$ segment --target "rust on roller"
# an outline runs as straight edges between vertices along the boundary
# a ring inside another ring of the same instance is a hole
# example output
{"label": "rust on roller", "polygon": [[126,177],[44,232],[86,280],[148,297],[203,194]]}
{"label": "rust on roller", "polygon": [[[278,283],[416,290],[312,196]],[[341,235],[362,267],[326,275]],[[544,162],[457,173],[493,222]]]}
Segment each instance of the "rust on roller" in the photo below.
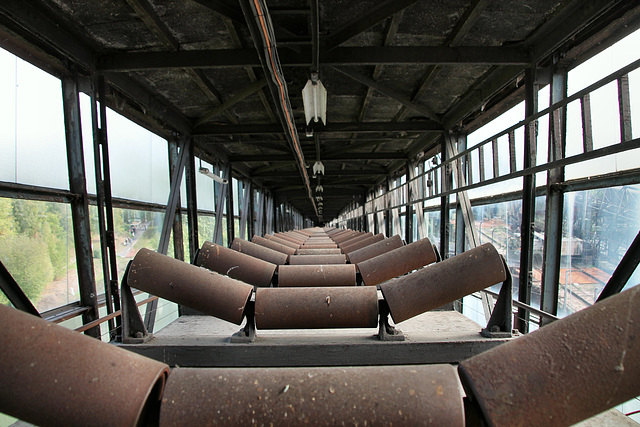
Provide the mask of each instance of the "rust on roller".
{"label": "rust on roller", "polygon": [[270,286],[274,274],[277,267],[276,265],[254,257],[210,242],[205,242],[200,250],[196,259],[196,264],[216,272],[255,286]]}
{"label": "rust on roller", "polygon": [[350,264],[335,264],[333,265],[288,265],[280,266],[278,272],[278,287],[321,287],[344,286],[356,286],[356,269],[354,265]]}
{"label": "rust on roller", "polygon": [[252,238],[252,242],[271,249],[290,255],[294,254],[296,250],[290,246],[284,245],[275,241],[271,240],[259,236],[255,236]]}
{"label": "rust on roller", "polygon": [[292,241],[284,239],[274,235],[268,235],[268,234],[264,236],[266,239],[271,240],[276,242],[294,249],[298,249],[300,246],[300,244],[292,242]]}
{"label": "rust on roller", "polygon": [[243,319],[244,310],[253,290],[253,286],[208,270],[204,268],[197,267],[147,249],[141,249],[133,259],[127,280],[130,286],[186,306],[204,313],[240,325]]}
{"label": "rust on roller", "polygon": [[282,265],[287,263],[288,255],[283,253],[252,242],[247,241],[236,237],[232,242],[231,249],[251,256],[276,265]]}
{"label": "rust on roller", "polygon": [[454,368],[449,365],[416,365],[412,366],[306,368],[175,368],[169,378],[163,400],[159,426],[238,425],[308,425],[323,426],[352,425],[356,426],[379,425],[417,426],[428,425],[464,426],[464,411],[461,387]]}
{"label": "rust on roller", "polygon": [[341,249],[345,254],[349,254],[349,253],[381,241],[384,240],[384,235],[380,233],[380,234],[373,235],[365,237],[347,245],[341,245]]}
{"label": "rust on roller", "polygon": [[446,260],[426,267],[410,274],[386,282],[380,285],[381,290],[390,310],[394,322],[398,323],[420,314],[438,307],[472,293],[506,280],[506,273],[502,259],[495,249],[492,244],[485,244]]}
{"label": "rust on roller", "polygon": [[336,254],[340,254],[342,253],[340,249],[336,248],[327,248],[311,249],[307,249],[303,247],[304,248],[298,249],[295,251],[295,255],[321,255]]}
{"label": "rust on roller", "polygon": [[342,234],[338,236],[332,236],[332,240],[337,243],[340,244],[353,238],[358,236],[363,233],[354,231],[350,231],[350,232]]}
{"label": "rust on roller", "polygon": [[373,233],[369,232],[365,233],[359,234],[349,239],[340,242],[339,246],[342,248],[346,246],[349,246],[363,239],[373,236]]}
{"label": "rust on roller", "polygon": [[425,238],[394,250],[385,253],[357,264],[359,272],[361,273],[364,284],[368,286],[376,285],[388,280],[402,275],[432,263],[436,261],[436,256],[432,245],[429,239]]}
{"label": "rust on roller", "polygon": [[640,286],[637,286],[526,335],[462,362],[459,367],[459,373],[466,390],[479,405],[489,425],[569,426],[636,397],[640,392]]}
{"label": "rust on roller", "polygon": [[348,260],[353,264],[357,264],[366,260],[401,247],[403,246],[403,240],[397,235],[393,236],[349,253],[347,255]]}
{"label": "rust on roller", "polygon": [[322,254],[318,255],[294,255],[290,256],[289,261],[289,265],[321,265],[342,264],[346,264],[346,258],[344,254]]}
{"label": "rust on roller", "polygon": [[256,329],[314,329],[337,328],[375,328],[378,323],[378,303],[377,290],[372,287],[331,287],[327,288],[260,288],[256,290],[255,308]]}
{"label": "rust on roller", "polygon": [[299,245],[303,244],[306,239],[299,239],[298,237],[283,233],[278,233],[273,236],[281,239],[286,240],[296,244]]}
{"label": "rust on roller", "polygon": [[301,246],[300,245],[300,249],[336,249],[338,248],[336,244],[334,243],[327,243],[325,244],[305,244]]}
{"label": "rust on roller", "polygon": [[127,426],[146,425],[156,418],[165,382],[169,369],[167,365],[48,322],[37,317],[0,304],[0,340],[2,347],[0,358],[0,412],[36,425],[84,425]]}

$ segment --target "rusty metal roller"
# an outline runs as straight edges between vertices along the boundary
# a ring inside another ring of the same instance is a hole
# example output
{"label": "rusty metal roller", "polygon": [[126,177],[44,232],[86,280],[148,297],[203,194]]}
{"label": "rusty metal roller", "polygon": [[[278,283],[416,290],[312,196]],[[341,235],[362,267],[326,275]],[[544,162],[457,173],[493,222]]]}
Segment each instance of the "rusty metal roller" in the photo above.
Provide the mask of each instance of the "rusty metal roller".
{"label": "rusty metal roller", "polygon": [[87,425],[122,426],[146,425],[158,416],[160,401],[169,367],[164,364],[78,333],[9,307],[0,304],[0,340],[2,347],[0,354],[0,412],[33,424],[44,426]]}
{"label": "rusty metal roller", "polygon": [[299,244],[291,242],[291,241],[272,235],[271,235],[266,234],[265,237],[266,239],[271,240],[276,242],[294,249],[298,249],[300,246]]}
{"label": "rusty metal roller", "polygon": [[305,244],[301,246],[300,245],[300,249],[338,249],[337,245],[334,243],[330,243],[332,244]]}
{"label": "rusty metal roller", "polygon": [[316,249],[307,249],[303,247],[304,248],[298,249],[295,251],[295,255],[321,255],[336,254],[340,254],[342,253],[340,249],[336,248]]}
{"label": "rusty metal roller", "polygon": [[292,248],[289,246],[284,245],[272,240],[266,239],[260,236],[254,235],[252,239],[252,242],[271,249],[284,253],[288,255],[291,255],[295,253],[296,249]]}
{"label": "rusty metal roller", "polygon": [[464,411],[461,387],[454,368],[449,365],[418,365],[414,366],[295,368],[175,368],[169,378],[162,404],[159,426],[237,425],[308,425],[323,426],[352,425],[386,425],[411,426],[415,425],[464,426]]}
{"label": "rusty metal roller", "polygon": [[386,282],[380,285],[381,290],[390,310],[394,322],[398,323],[462,297],[506,280],[506,273],[502,259],[495,249],[492,244],[485,244],[461,254],[407,275]]}
{"label": "rusty metal roller", "polygon": [[196,264],[216,272],[244,282],[256,286],[270,286],[274,274],[277,267],[276,265],[254,257],[210,242],[205,242],[200,250],[196,259]]}
{"label": "rusty metal roller", "polygon": [[341,234],[342,235],[336,237],[332,237],[335,243],[340,244],[349,240],[362,234],[362,233],[356,231],[352,231],[347,233]]}
{"label": "rusty metal roller", "polygon": [[359,240],[348,245],[342,245],[341,248],[344,253],[348,254],[362,248],[378,242],[384,240],[384,235],[380,233],[380,234],[373,235]]}
{"label": "rusty metal roller", "polygon": [[314,329],[337,328],[375,328],[378,323],[378,304],[377,289],[369,287],[332,287],[328,288],[260,288],[256,290],[255,305],[256,329]]}
{"label": "rusty metal roller", "polygon": [[373,233],[369,232],[365,233],[359,234],[349,239],[340,242],[339,246],[342,248],[346,246],[349,246],[363,239],[373,236]]}
{"label": "rusty metal roller", "polygon": [[141,249],[132,261],[128,277],[128,284],[132,287],[139,289],[213,316],[240,325],[243,319],[244,310],[253,290],[253,286],[247,284],[199,267],[159,254],[148,249]]}
{"label": "rusty metal roller", "polygon": [[321,287],[344,286],[356,286],[356,269],[354,265],[350,264],[335,264],[333,265],[288,265],[280,266],[278,272],[278,287]]}
{"label": "rusty metal roller", "polygon": [[362,276],[364,284],[368,286],[376,285],[385,281],[402,275],[432,263],[436,261],[436,255],[430,240],[426,238],[377,256],[357,264],[358,269]]}
{"label": "rusty metal roller", "polygon": [[307,239],[301,239],[296,236],[293,236],[289,234],[282,233],[278,233],[273,236],[284,240],[285,240],[289,241],[298,245],[302,245]]}
{"label": "rusty metal roller", "polygon": [[344,254],[321,254],[317,255],[294,255],[290,256],[289,261],[289,265],[321,265],[342,264],[346,264],[346,258]]}
{"label": "rusty metal roller", "polygon": [[236,237],[232,242],[231,249],[277,265],[282,265],[287,263],[288,255],[283,253]]}
{"label": "rusty metal roller", "polygon": [[459,374],[467,392],[479,405],[488,425],[569,426],[636,397],[640,392],[640,286],[637,286],[526,335],[462,362],[459,367]]}
{"label": "rusty metal roller", "polygon": [[381,241],[349,253],[347,255],[348,260],[353,264],[357,264],[366,260],[401,247],[403,246],[403,240],[397,235],[381,240]]}

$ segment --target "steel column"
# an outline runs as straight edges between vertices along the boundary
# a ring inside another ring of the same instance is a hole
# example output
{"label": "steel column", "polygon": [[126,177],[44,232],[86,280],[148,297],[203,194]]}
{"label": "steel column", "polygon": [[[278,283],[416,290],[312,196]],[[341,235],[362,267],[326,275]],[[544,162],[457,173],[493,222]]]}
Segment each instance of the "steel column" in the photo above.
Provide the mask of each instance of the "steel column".
{"label": "steel column", "polygon": [[217,191],[216,190],[215,221],[215,229],[213,238],[213,242],[222,245],[223,241],[223,232],[222,225],[223,221],[226,198],[232,183],[230,175],[230,162],[224,165],[223,178],[228,180],[228,184],[224,185],[220,183],[215,183]]}
{"label": "steel column", "polygon": [[[82,139],[78,86],[76,79],[72,77],[64,77],[62,81],[63,105],[69,184],[70,192],[77,196],[70,201],[72,216],[80,298],[81,304],[90,308],[82,314],[84,325],[99,318],[91,243],[90,216],[88,208],[88,196],[86,190],[83,144]],[[84,334],[99,338],[101,329],[97,326],[87,330]]]}
{"label": "steel column", "polygon": [[415,166],[410,162],[406,162],[406,201],[407,203],[405,209],[405,241],[410,244],[413,240],[413,204],[410,203],[412,196],[412,189],[409,181],[412,174],[411,169]]}
{"label": "steel column", "polygon": [[[521,239],[520,271],[519,278],[519,292],[518,301],[530,305],[531,290],[533,277],[532,272],[533,245],[535,213],[535,174],[530,174],[523,177]],[[525,118],[537,113],[537,98],[538,86],[536,80],[536,67],[530,67],[525,70]],[[536,147],[537,121],[532,121],[525,128],[523,169],[536,165]],[[529,312],[519,307],[515,324],[518,330],[523,333],[528,332],[528,326]]]}
{"label": "steel column", "polygon": [[[450,227],[449,223],[450,215],[450,199],[449,195],[441,196],[440,213],[440,253],[442,258],[444,259],[448,258],[449,250],[449,237]],[[449,191],[451,187],[451,174],[449,165],[444,165],[440,168],[442,176],[441,183],[443,192]],[[443,163],[448,158],[447,141],[447,137],[443,136],[441,143],[441,157]]]}
{"label": "steel column", "polygon": [[[545,221],[545,232],[544,241],[540,309],[557,316],[559,290],[564,199],[564,192],[560,184],[564,181],[564,166],[556,169],[550,169],[547,174]],[[549,163],[564,158],[566,143],[566,107],[561,107],[553,112],[550,116],[548,156]],[[552,76],[551,85],[551,104],[555,104],[567,97],[567,70],[555,70]],[[542,318],[543,323],[548,323],[548,319]]]}
{"label": "steel column", "polygon": [[[191,137],[188,144],[188,157],[185,169],[186,184],[187,210],[188,237],[189,241],[189,260],[193,260],[195,256],[196,251],[199,247],[198,217],[197,202],[196,177],[196,171],[194,149],[194,141]],[[181,216],[180,207],[181,205],[178,198],[178,210],[176,211],[177,221]],[[180,225],[181,239],[183,239]],[[174,231],[175,233],[175,224]],[[174,240],[175,243],[175,235]]]}
{"label": "steel column", "polygon": [[[227,194],[227,198],[226,202],[227,208],[227,241],[229,245],[235,237],[235,226],[234,205],[234,201],[233,186],[234,182],[233,177],[233,172],[230,166],[229,168],[228,185],[230,188]],[[240,182],[236,181],[236,185]]]}
{"label": "steel column", "polygon": [[[174,258],[184,261],[184,246],[183,239],[182,218],[181,203],[179,196],[174,220],[172,226],[173,231],[174,253]],[[168,148],[169,170],[170,174],[173,174],[178,162],[178,145],[173,141],[168,141]]]}

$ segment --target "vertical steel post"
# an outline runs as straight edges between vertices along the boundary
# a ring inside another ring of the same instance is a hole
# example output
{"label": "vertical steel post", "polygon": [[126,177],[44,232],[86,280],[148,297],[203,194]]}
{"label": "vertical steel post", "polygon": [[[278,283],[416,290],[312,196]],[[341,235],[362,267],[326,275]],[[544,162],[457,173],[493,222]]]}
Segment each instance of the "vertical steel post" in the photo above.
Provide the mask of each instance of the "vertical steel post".
{"label": "vertical steel post", "polygon": [[[84,159],[80,116],[79,95],[76,77],[63,77],[62,82],[63,105],[69,184],[70,192],[76,196],[70,202],[72,217],[80,299],[81,304],[89,308],[82,315],[84,325],[99,318],[92,249],[91,244],[90,217],[88,206],[88,196],[86,190]],[[84,333],[96,338],[100,338],[100,329],[97,325]]]}
{"label": "vertical steel post", "polygon": [[[440,214],[440,249],[441,257],[444,259],[448,258],[449,248],[449,235],[450,201],[450,197],[447,195],[441,197]],[[447,143],[446,136],[442,136],[441,149],[442,164],[441,168],[442,178],[442,188],[441,192],[449,191],[451,187],[451,179],[450,166],[444,163],[448,159],[447,150]]]}
{"label": "vertical steel post", "polygon": [[[523,177],[522,207],[521,236],[521,249],[519,283],[519,301],[530,305],[532,281],[532,268],[535,210],[535,175],[530,174]],[[537,113],[537,98],[538,86],[536,82],[536,69],[534,65],[525,70],[525,118]],[[536,146],[537,120],[527,124],[525,131],[523,168],[526,169],[536,165]],[[529,311],[519,307],[515,324],[518,330],[523,333],[528,332]]]}
{"label": "vertical steel post", "polygon": [[223,245],[223,230],[222,226],[224,214],[226,198],[232,181],[229,175],[230,165],[228,162],[224,167],[223,174],[223,178],[228,180],[228,184],[215,183],[216,193],[215,216],[215,229],[213,238],[213,242],[220,245]]}
{"label": "vertical steel post", "polygon": [[[455,247],[455,253],[460,254],[465,251],[465,235],[466,231],[463,208],[461,201],[461,195],[459,191],[456,197],[456,219],[455,230],[456,234]],[[460,177],[467,179],[465,172],[467,171],[466,164],[466,155],[460,158],[458,167]],[[467,150],[467,142],[466,135],[463,135],[457,138],[458,148],[458,152]],[[458,187],[462,186],[461,182],[457,182]]]}
{"label": "vertical steel post", "polygon": [[[112,284],[110,264],[109,242],[105,214],[105,198],[102,159],[101,160],[102,149],[101,144],[106,138],[106,131],[103,126],[99,123],[99,117],[97,104],[98,100],[99,84],[96,78],[92,79],[91,112],[93,143],[94,171],[95,174],[98,224],[101,254],[101,259],[105,296],[105,306],[107,314],[112,314],[114,311],[114,298],[112,294]],[[117,336],[117,332],[114,319],[110,319],[107,323],[111,340],[115,340]]]}
{"label": "vertical steel post", "polygon": [[[541,292],[541,310],[557,316],[558,304],[562,239],[562,230],[564,199],[564,192],[560,184],[564,181],[564,166],[556,169],[550,169],[547,173],[546,205],[545,210],[545,233],[543,255]],[[566,107],[561,107],[550,114],[548,161],[552,162],[564,158],[566,143]],[[567,96],[567,70],[554,70],[551,82],[551,105],[561,101]],[[545,322],[546,318],[540,319]]]}
{"label": "vertical steel post", "polygon": [[255,224],[256,220],[255,209],[255,197],[256,191],[255,191],[253,182],[250,179],[248,182],[249,187],[249,191],[248,216],[247,240],[250,240],[255,233]]}
{"label": "vertical steel post", "polygon": [[[180,196],[178,196],[177,207],[173,224],[174,257],[184,262],[184,250],[182,222],[182,213]],[[178,145],[173,141],[168,141],[168,151],[169,171],[171,175],[173,174],[178,162]]]}
{"label": "vertical steel post", "polygon": [[411,162],[407,161],[406,166],[406,192],[405,225],[405,235],[407,243],[413,242],[413,205],[410,203],[413,195],[411,188],[410,180],[413,174],[411,170],[414,167]]}
{"label": "vertical steel post", "polygon": [[[192,137],[187,144],[188,150],[188,156],[185,168],[187,207],[187,221],[189,245],[189,260],[194,260],[196,251],[199,247],[198,217],[197,212],[197,191],[196,186],[194,142]],[[178,209],[176,212],[177,218],[181,217],[180,204],[178,202]],[[183,238],[181,232],[180,236],[181,242]],[[180,231],[182,230],[180,224]],[[175,234],[174,241],[175,243]],[[174,230],[175,233],[175,225]]]}

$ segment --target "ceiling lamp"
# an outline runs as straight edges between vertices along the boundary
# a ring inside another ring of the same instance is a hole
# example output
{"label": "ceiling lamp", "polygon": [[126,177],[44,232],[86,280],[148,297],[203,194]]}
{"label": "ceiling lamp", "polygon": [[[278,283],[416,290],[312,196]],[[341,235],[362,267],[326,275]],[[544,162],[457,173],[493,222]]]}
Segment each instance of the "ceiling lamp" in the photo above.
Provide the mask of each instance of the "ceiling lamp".
{"label": "ceiling lamp", "polygon": [[322,162],[318,161],[316,161],[313,166],[313,176],[315,177],[318,173],[324,175],[324,166]]}
{"label": "ceiling lamp", "polygon": [[323,187],[321,185],[317,185],[316,188],[316,192],[318,193],[322,193],[323,191]]}
{"label": "ceiling lamp", "polygon": [[312,73],[310,77],[302,91],[303,102],[306,122],[308,125],[311,121],[318,122],[320,118],[326,126],[326,115],[327,91],[318,77],[318,73]]}
{"label": "ceiling lamp", "polygon": [[208,168],[204,167],[200,167],[199,170],[200,173],[211,178],[215,181],[221,184],[228,184],[228,180],[224,179],[210,171],[209,170]]}

